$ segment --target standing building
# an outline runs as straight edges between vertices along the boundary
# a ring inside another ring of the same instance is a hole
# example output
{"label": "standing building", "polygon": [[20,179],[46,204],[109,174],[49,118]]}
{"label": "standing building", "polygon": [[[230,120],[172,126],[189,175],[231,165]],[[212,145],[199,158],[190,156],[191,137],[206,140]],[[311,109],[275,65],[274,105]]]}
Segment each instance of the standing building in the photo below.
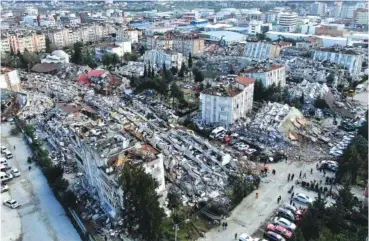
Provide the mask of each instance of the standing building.
{"label": "standing building", "polygon": [[256,79],[256,81],[261,81],[264,87],[266,88],[274,84],[277,85],[285,86],[286,81],[285,68],[284,66],[276,65],[272,65],[268,66],[258,66],[247,69],[246,69],[242,75],[248,77]]}
{"label": "standing building", "polygon": [[350,5],[344,4],[343,6],[342,4],[341,14],[341,18],[351,19],[353,18],[355,9],[356,9],[354,5]]}
{"label": "standing building", "polygon": [[368,26],[368,9],[360,8],[354,11],[353,21],[353,25],[356,27],[362,27],[367,28]]}
{"label": "standing building", "polygon": [[[11,34],[7,35],[8,40],[10,47],[14,53],[19,53],[17,52],[23,53],[26,49],[30,52],[40,52],[45,51],[46,47],[45,39],[45,35],[42,33],[28,32],[30,33],[19,34],[21,33]],[[5,40],[4,43],[5,45]]]}
{"label": "standing building", "polygon": [[292,32],[294,31],[296,26],[297,20],[297,14],[293,12],[283,12],[285,13],[280,13],[279,16],[278,24],[281,31]]}
{"label": "standing building", "polygon": [[315,50],[313,58],[314,60],[323,61],[329,61],[336,64],[337,65],[342,67],[348,71],[352,76],[357,76],[361,71],[363,56],[362,54],[350,49],[327,48],[321,48],[323,49]]}
{"label": "standing building", "polygon": [[326,14],[325,13],[327,9],[327,4],[320,2],[316,2],[312,4],[311,3],[310,10],[310,14],[318,16],[322,16]]}
{"label": "standing building", "polygon": [[204,39],[200,37],[191,35],[182,35],[180,36],[174,36],[173,39],[173,50],[182,54],[187,57],[191,52],[192,56],[193,56],[197,54],[198,53],[203,52],[205,47],[204,43]]}
{"label": "standing building", "polygon": [[226,126],[230,125],[240,118],[245,118],[247,114],[252,108],[253,99],[254,85],[255,80],[251,78],[243,77],[240,76],[236,78],[235,82],[227,87],[212,87],[201,92],[200,94],[201,110],[202,120],[206,123],[218,123]]}
{"label": "standing building", "polygon": [[146,51],[143,57],[145,64],[149,64],[156,69],[161,69],[164,64],[165,64],[166,68],[169,69],[173,67],[180,69],[182,65],[182,64],[185,60],[183,54],[174,52],[169,50],[161,50],[157,49],[159,50],[152,50]]}
{"label": "standing building", "polygon": [[244,56],[251,59],[258,60],[263,60],[272,59],[278,57],[280,54],[280,50],[286,47],[288,47],[292,46],[292,43],[283,42],[277,43],[273,43],[264,41],[260,41],[258,42],[246,42],[244,52]]}
{"label": "standing building", "polygon": [[125,53],[131,53],[131,41],[128,39],[125,41],[113,43],[104,43],[100,44],[95,47],[95,56],[96,60],[101,61],[105,53],[111,53],[116,54],[120,57],[123,57]]}

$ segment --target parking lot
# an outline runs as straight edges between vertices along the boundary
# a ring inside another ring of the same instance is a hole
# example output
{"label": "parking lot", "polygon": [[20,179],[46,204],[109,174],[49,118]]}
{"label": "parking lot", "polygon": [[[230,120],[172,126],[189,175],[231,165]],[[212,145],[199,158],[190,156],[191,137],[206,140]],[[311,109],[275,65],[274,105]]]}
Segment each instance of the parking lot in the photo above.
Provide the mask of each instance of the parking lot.
{"label": "parking lot", "polygon": [[20,172],[20,177],[14,178],[6,184],[9,186],[9,191],[0,194],[2,202],[8,199],[15,199],[21,206],[17,209],[11,209],[2,205],[2,213],[1,217],[2,221],[1,230],[2,236],[1,240],[7,241],[16,240],[38,241],[41,240],[80,240],[79,235],[66,215],[62,207],[54,196],[41,170],[32,163],[32,169],[28,170],[29,165],[26,160],[30,153],[27,145],[21,136],[14,137],[9,135],[12,126],[8,124],[1,124],[2,135],[1,146],[6,147],[13,153],[14,157],[8,160],[8,164],[13,168],[17,168]]}
{"label": "parking lot", "polygon": [[[269,169],[276,169],[276,175],[269,174],[263,181],[258,189],[245,198],[233,211],[231,215],[224,221],[228,223],[228,227],[225,231],[218,227],[207,233],[205,238],[201,239],[201,241],[224,241],[233,240],[236,233],[239,235],[244,233],[261,238],[264,231],[275,215],[276,209],[280,207],[284,204],[290,202],[291,194],[287,193],[293,184],[295,193],[304,193],[313,199],[317,196],[316,192],[310,191],[300,186],[295,184],[295,180],[299,178],[299,172],[306,173],[306,181],[314,180],[318,181],[325,179],[323,174],[316,170],[316,162],[307,163],[287,161],[288,162],[281,162],[269,165]],[[294,181],[286,181],[289,173],[293,173],[295,177]],[[305,205],[295,202],[296,207],[306,207]],[[277,204],[277,199],[280,195],[282,198],[279,204]],[[327,176],[333,176],[333,173],[327,172]],[[256,192],[259,193],[259,198],[256,200]],[[311,168],[313,168],[313,174],[310,174]],[[329,204],[332,200],[328,199]]]}

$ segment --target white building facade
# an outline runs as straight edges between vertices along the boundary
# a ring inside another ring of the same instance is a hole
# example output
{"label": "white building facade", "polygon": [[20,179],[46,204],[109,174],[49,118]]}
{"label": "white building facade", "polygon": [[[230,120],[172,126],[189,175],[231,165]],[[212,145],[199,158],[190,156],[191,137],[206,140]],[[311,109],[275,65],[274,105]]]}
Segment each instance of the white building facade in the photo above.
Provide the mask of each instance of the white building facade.
{"label": "white building facade", "polygon": [[321,61],[325,61],[327,60],[340,66],[344,67],[351,75],[356,76],[361,72],[362,63],[363,59],[363,55],[350,50],[344,50],[326,49],[322,49],[320,50],[316,50],[314,53],[313,59],[316,60]]}
{"label": "white building facade", "polygon": [[248,58],[259,60],[265,60],[271,58],[273,54],[275,46],[272,43],[260,41],[258,42],[247,42],[245,46],[244,53],[243,55]]}
{"label": "white building facade", "polygon": [[256,67],[249,69],[248,69],[242,74],[245,76],[256,79],[256,81],[261,81],[264,87],[266,88],[274,84],[277,85],[285,86],[286,82],[285,66],[274,65],[270,65],[272,66],[260,67]]}
{"label": "white building facade", "polygon": [[248,112],[252,109],[254,86],[254,79],[247,78],[243,77],[238,77],[234,86],[224,92],[224,90],[219,90],[211,88],[204,91],[200,93],[201,111],[202,120],[206,123],[218,123],[224,125],[230,125],[240,118],[245,118]]}
{"label": "white building facade", "polygon": [[292,32],[294,31],[296,26],[297,20],[298,17],[296,13],[292,12],[283,12],[285,13],[280,13],[278,17],[278,24],[281,29],[285,29],[288,32]]}
{"label": "white building facade", "polygon": [[182,64],[185,60],[183,54],[169,51],[159,50],[148,50],[150,51],[146,51],[143,57],[145,64],[149,64],[153,67],[160,70],[165,63],[166,68],[169,69],[173,67],[180,69],[182,65]]}

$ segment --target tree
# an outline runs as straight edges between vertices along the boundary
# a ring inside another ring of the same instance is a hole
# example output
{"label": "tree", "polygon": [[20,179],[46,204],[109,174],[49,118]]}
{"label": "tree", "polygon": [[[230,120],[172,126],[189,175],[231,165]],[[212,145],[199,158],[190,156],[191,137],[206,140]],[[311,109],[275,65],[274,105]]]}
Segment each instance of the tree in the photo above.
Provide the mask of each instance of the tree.
{"label": "tree", "polygon": [[254,100],[256,101],[260,101],[264,99],[265,94],[266,90],[263,85],[261,80],[257,79],[256,80],[254,84]]}
{"label": "tree", "polygon": [[175,82],[171,84],[170,90],[171,94],[170,95],[172,98],[172,106],[174,106],[174,100],[176,97],[179,101],[180,100],[184,99],[183,94],[183,93],[176,83]]}
{"label": "tree", "polygon": [[185,64],[183,62],[181,66],[181,67],[178,73],[178,76],[182,78],[183,78],[186,71],[186,67],[187,68]]}
{"label": "tree", "polygon": [[151,240],[156,241],[160,240],[160,234],[161,228],[165,215],[163,210],[160,206],[158,201],[159,197],[155,190],[159,187],[158,182],[149,174],[145,172],[142,166],[137,166],[127,162],[124,166],[121,172],[120,180],[120,184],[124,194],[123,196],[125,208],[124,211],[124,220],[123,225],[131,235],[140,235],[143,240]]}
{"label": "tree", "polygon": [[305,102],[305,97],[303,92],[300,98],[300,103],[303,105]]}
{"label": "tree", "polygon": [[143,76],[146,77],[148,76],[146,66],[146,64],[144,64],[144,71]]}
{"label": "tree", "polygon": [[168,202],[168,208],[171,209],[178,209],[182,204],[182,200],[180,195],[176,192],[169,192],[167,196]]}
{"label": "tree", "polygon": [[45,49],[46,53],[50,53],[54,50],[51,49],[51,42],[49,38],[47,36],[45,40],[46,50]]}
{"label": "tree", "polygon": [[315,100],[314,106],[317,108],[322,109],[329,108],[329,107],[325,99],[319,98]]}
{"label": "tree", "polygon": [[71,62],[77,64],[83,64],[83,59],[82,50],[83,44],[80,42],[76,42],[75,44],[74,42],[73,49],[73,53],[71,58]]}
{"label": "tree", "polygon": [[115,53],[113,53],[112,56],[112,64],[115,65],[119,63],[120,61],[119,56]]}
{"label": "tree", "polygon": [[192,56],[190,52],[189,54],[188,63],[188,67],[191,68],[192,68]]}
{"label": "tree", "polygon": [[102,58],[102,63],[107,66],[112,63],[113,57],[111,53],[106,52],[106,54],[105,52]]}
{"label": "tree", "polygon": [[146,51],[144,46],[142,44],[139,50],[140,54],[140,55],[144,55],[145,51]]}
{"label": "tree", "polygon": [[178,69],[176,67],[172,66],[170,70],[172,74],[172,75],[176,75],[178,71]]}
{"label": "tree", "polygon": [[203,73],[196,68],[195,67],[192,71],[193,73],[195,82],[202,82],[204,79]]}

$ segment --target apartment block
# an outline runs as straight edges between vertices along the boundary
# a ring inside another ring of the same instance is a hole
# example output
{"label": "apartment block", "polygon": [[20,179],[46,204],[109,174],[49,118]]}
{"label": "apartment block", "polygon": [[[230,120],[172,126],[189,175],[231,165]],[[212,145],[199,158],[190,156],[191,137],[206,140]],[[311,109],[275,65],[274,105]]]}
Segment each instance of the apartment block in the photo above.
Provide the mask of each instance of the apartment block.
{"label": "apartment block", "polygon": [[238,76],[232,84],[226,87],[212,87],[203,91],[200,93],[201,111],[202,120],[207,124],[212,123],[216,123],[227,126],[230,125],[240,118],[245,118],[247,114],[252,108],[254,88],[254,84],[255,80],[251,78],[244,77]]}
{"label": "apartment block", "polygon": [[150,65],[157,69],[161,69],[163,65],[164,63],[166,67],[168,69],[169,69],[173,67],[180,69],[182,65],[182,64],[185,60],[185,58],[183,54],[171,51],[165,50],[148,50],[150,51],[146,51],[143,57],[145,64],[152,64]]}
{"label": "apartment block", "polygon": [[285,66],[275,65],[264,65],[262,66],[258,66],[247,69],[246,69],[242,75],[248,77],[256,79],[256,81],[261,81],[264,87],[266,88],[272,85],[273,84],[278,85],[285,86],[286,82]]}
{"label": "apartment block", "polygon": [[187,36],[177,36],[173,37],[173,50],[182,54],[187,57],[190,52],[193,56],[200,52],[203,52],[205,47],[204,43],[204,39],[196,36],[192,36],[191,35]]}
{"label": "apartment block", "polygon": [[247,42],[245,45],[244,52],[244,56],[255,60],[263,60],[272,59],[278,57],[280,54],[280,50],[284,48],[292,46],[292,43],[285,42],[273,43],[268,42],[264,41],[261,41],[257,42]]}
{"label": "apartment block", "polygon": [[351,75],[356,76],[361,72],[362,63],[363,59],[363,55],[353,50],[347,49],[326,48],[322,48],[318,50],[315,50],[313,58],[315,60],[321,61],[325,61],[327,60],[339,66],[341,66],[348,71]]}
{"label": "apartment block", "polygon": [[[24,34],[16,33],[14,34],[8,34],[7,37],[10,47],[14,53],[18,52],[23,53],[26,49],[30,52],[40,52],[45,51],[46,47],[45,42],[45,35],[40,33],[26,33]],[[2,44],[6,45],[6,41],[2,40]]]}

